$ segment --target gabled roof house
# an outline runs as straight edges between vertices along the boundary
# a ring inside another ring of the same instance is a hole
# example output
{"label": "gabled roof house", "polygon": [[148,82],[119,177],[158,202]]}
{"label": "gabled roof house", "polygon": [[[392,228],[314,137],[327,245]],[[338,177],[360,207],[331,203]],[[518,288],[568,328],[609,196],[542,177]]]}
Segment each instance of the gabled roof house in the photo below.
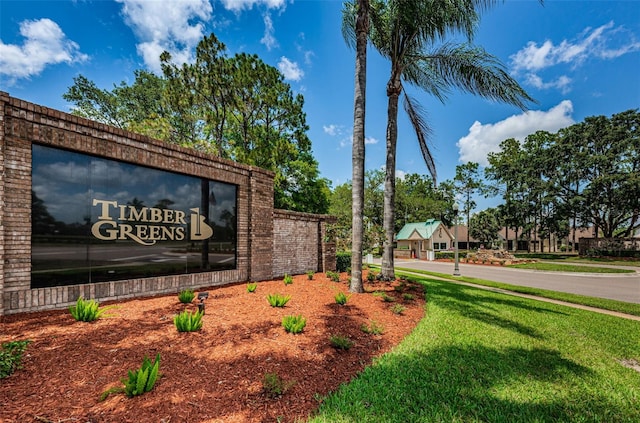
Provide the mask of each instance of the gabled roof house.
{"label": "gabled roof house", "polygon": [[434,251],[447,250],[453,247],[454,237],[447,227],[440,220],[430,219],[424,222],[412,223],[406,223],[396,236],[397,246],[395,251],[397,257],[410,258],[417,258],[434,260]]}

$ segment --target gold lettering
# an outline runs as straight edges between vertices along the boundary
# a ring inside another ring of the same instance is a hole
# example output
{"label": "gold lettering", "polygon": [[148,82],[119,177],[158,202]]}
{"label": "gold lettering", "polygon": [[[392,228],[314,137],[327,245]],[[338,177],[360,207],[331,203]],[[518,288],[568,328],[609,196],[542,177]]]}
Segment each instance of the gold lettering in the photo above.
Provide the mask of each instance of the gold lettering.
{"label": "gold lettering", "polygon": [[174,236],[176,227],[161,227],[162,235],[161,239],[164,240],[174,240]]}
{"label": "gold lettering", "polygon": [[168,224],[170,223],[174,223],[173,219],[174,217],[174,211],[170,209],[164,209],[164,217],[163,222]]}
{"label": "gold lettering", "polygon": [[129,206],[129,216],[128,220],[131,221],[137,221],[146,222],[148,221],[147,217],[147,213],[148,209],[147,207],[140,208],[142,209],[138,211],[134,206]]}
{"label": "gold lettering", "polygon": [[112,219],[109,214],[109,206],[117,207],[117,202],[115,201],[109,201],[103,200],[93,199],[93,206],[100,205],[101,207],[101,214],[98,218],[98,220],[112,220]]}
{"label": "gold lettering", "polygon": [[154,244],[156,239],[157,240],[160,239],[160,227],[158,226],[149,226],[150,232],[149,238],[147,239],[153,240]]}
{"label": "gold lettering", "polygon": [[185,218],[186,213],[182,211],[175,211],[175,224],[179,224],[186,225]]}
{"label": "gold lettering", "polygon": [[147,243],[133,233],[133,226],[126,224],[120,224],[119,227],[120,231],[119,238],[123,240],[129,238],[140,244],[145,245],[154,245],[155,241]]}
{"label": "gold lettering", "polygon": [[99,239],[104,240],[113,240],[117,239],[117,229],[107,229],[109,228],[104,229],[105,235],[101,232],[101,226],[105,225],[114,228],[117,226],[116,222],[108,220],[100,221],[93,224],[91,231],[94,236]]}
{"label": "gold lettering", "polygon": [[176,227],[175,235],[175,239],[173,240],[180,241],[181,241],[185,239],[185,228],[183,227]]}
{"label": "gold lettering", "polygon": [[[162,210],[157,208],[150,208],[150,216],[149,221],[155,223],[162,222]],[[171,222],[166,222],[169,223]]]}

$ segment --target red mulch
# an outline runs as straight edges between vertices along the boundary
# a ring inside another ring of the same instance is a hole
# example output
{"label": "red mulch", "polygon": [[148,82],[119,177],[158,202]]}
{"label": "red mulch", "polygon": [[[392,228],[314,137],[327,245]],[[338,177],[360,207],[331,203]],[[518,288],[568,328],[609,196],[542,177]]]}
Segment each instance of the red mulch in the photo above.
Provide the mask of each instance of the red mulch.
{"label": "red mulch", "polygon": [[[366,294],[352,294],[346,306],[336,305],[334,298],[339,291],[347,293],[348,275],[342,274],[340,283],[333,282],[318,272],[311,281],[304,275],[295,276],[293,285],[285,285],[282,280],[260,282],[255,293],[247,293],[246,284],[209,288],[203,328],[200,332],[178,333],[173,323],[173,316],[185,308],[197,310],[197,300],[187,306],[180,303],[176,295],[121,301],[108,312],[109,316],[92,323],[76,322],[66,310],[5,316],[0,323],[0,342],[28,339],[32,340],[23,357],[23,369],[0,381],[0,422],[140,422],[291,422],[305,420],[318,406],[321,398],[357,376],[374,358],[388,351],[410,333],[424,315],[425,303],[422,288],[409,283],[401,289],[416,299],[404,299],[397,282],[365,284]],[[127,371],[139,368],[145,355],[153,359],[158,352],[161,356],[160,377],[152,391],[133,398],[114,393],[101,403],[98,398],[106,389],[122,386],[120,379],[127,376]],[[281,397],[272,398],[263,389],[263,378],[266,373],[275,373],[293,385]],[[284,315],[302,315],[308,320],[304,332],[297,335],[286,333],[280,324]],[[333,349],[328,339],[331,335],[347,336],[356,343],[347,351]],[[274,292],[292,296],[285,308],[272,308],[265,296]],[[360,327],[374,322],[385,328],[382,335],[366,334]],[[381,289],[396,298],[396,302],[386,302],[371,293]],[[401,315],[390,309],[395,303],[407,307]]]}

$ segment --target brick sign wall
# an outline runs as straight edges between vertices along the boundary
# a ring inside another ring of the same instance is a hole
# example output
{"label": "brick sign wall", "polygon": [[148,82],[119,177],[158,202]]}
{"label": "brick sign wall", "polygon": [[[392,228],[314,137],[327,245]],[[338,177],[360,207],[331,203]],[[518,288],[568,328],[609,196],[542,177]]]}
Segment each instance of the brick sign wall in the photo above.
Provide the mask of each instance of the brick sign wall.
{"label": "brick sign wall", "polygon": [[[324,240],[325,226],[330,217],[273,210],[273,173],[257,168],[243,165],[163,142],[10,97],[7,93],[0,93],[0,315],[66,307],[80,296],[101,300],[114,300],[154,294],[173,293],[185,288],[194,289],[238,282],[266,280],[286,273],[293,274],[314,270],[335,270],[335,248]],[[31,289],[31,257],[32,147],[34,143],[119,161],[237,185],[237,223],[236,269],[218,271]]]}

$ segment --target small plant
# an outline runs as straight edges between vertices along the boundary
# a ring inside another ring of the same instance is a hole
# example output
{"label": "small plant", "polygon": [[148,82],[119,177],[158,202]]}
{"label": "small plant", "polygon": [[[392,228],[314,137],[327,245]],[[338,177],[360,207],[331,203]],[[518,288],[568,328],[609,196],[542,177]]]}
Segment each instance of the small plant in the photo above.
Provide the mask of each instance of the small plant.
{"label": "small plant", "polygon": [[76,302],[76,306],[70,306],[69,310],[71,314],[77,321],[81,321],[88,322],[94,321],[100,318],[109,307],[100,308],[98,302],[94,300],[86,300],[82,297],[79,297]]}
{"label": "small plant", "polygon": [[295,384],[295,381],[286,381],[280,377],[277,373],[266,373],[263,377],[262,383],[263,387],[263,392],[269,397],[274,398],[278,397],[282,395]]}
{"label": "small plant", "polygon": [[331,281],[335,282],[339,282],[340,280],[340,274],[336,272],[330,271],[328,271],[327,270],[326,275]]}
{"label": "small plant", "polygon": [[284,307],[290,299],[291,298],[289,295],[285,296],[280,294],[267,294],[267,299],[269,303],[272,307]]}
{"label": "small plant", "polygon": [[174,323],[176,327],[179,332],[191,332],[196,331],[201,329],[203,324],[202,319],[204,313],[199,311],[195,312],[191,312],[186,310],[179,314],[174,317]]}
{"label": "small plant", "polygon": [[371,270],[367,273],[367,281],[370,282],[374,282],[376,278],[377,274],[377,273]]}
{"label": "small plant", "polygon": [[248,283],[246,288],[247,290],[247,292],[252,293],[256,291],[257,287],[257,283],[253,282],[255,283]]}
{"label": "small plant", "polygon": [[3,343],[1,344],[0,353],[0,379],[4,378],[12,374],[16,370],[21,368],[21,362],[22,356],[27,346],[32,341],[28,340],[22,340],[20,341],[14,341]]}
{"label": "small plant", "polygon": [[308,280],[313,280],[313,278],[315,274],[315,272],[311,270],[310,271],[306,271],[308,272],[306,273],[308,278]]}
{"label": "small plant", "polygon": [[413,301],[415,298],[416,297],[412,294],[408,293],[404,293],[402,296],[402,298],[406,301]]}
{"label": "small plant", "polygon": [[395,301],[395,298],[391,296],[389,296],[386,292],[382,291],[377,291],[373,293],[373,295],[380,298],[385,302],[391,302]]}
{"label": "small plant", "polygon": [[178,298],[180,302],[186,304],[191,303],[194,298],[195,298],[195,294],[193,290],[187,289],[180,291],[178,295]]}
{"label": "small plant", "polygon": [[134,371],[128,370],[128,378],[122,378],[121,381],[124,385],[124,387],[117,387],[109,389],[103,392],[100,397],[100,401],[105,400],[111,393],[123,393],[129,398],[140,395],[153,389],[157,380],[160,376],[159,370],[160,360],[160,354],[158,353],[153,363],[150,360],[146,355],[144,358],[141,368],[137,369]]}
{"label": "small plant", "polygon": [[295,316],[291,315],[289,316],[284,316],[282,321],[282,325],[286,332],[294,334],[301,333],[306,325],[306,319],[300,315]]}
{"label": "small plant", "polygon": [[348,350],[355,344],[348,337],[340,335],[332,335],[330,338],[330,342],[333,348],[344,350]]}
{"label": "small plant", "polygon": [[335,302],[340,305],[345,305],[347,302],[350,296],[348,296],[342,292],[339,292],[335,297]]}
{"label": "small plant", "polygon": [[291,275],[285,274],[284,278],[283,279],[285,285],[288,285],[293,284],[293,277]]}
{"label": "small plant", "polygon": [[395,304],[391,307],[391,311],[394,313],[399,315],[403,313],[406,309],[407,308],[400,304]]}
{"label": "small plant", "polygon": [[360,327],[362,331],[368,334],[379,335],[383,333],[384,332],[384,328],[376,322],[375,321],[371,321],[370,325],[364,324]]}

